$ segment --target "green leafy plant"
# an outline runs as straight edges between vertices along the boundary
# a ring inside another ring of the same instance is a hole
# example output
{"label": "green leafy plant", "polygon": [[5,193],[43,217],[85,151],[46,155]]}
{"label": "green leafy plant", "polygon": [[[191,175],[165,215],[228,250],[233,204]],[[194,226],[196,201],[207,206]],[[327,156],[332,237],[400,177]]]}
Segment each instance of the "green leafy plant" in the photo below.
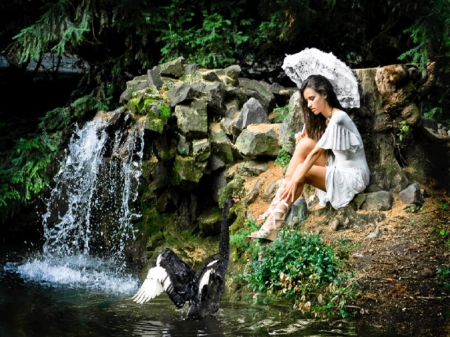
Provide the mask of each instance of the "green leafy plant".
{"label": "green leafy plant", "polygon": [[450,49],[450,40],[449,36],[450,28],[450,22],[448,18],[450,14],[450,8],[446,0],[430,0],[424,7],[423,12],[411,26],[404,31],[409,34],[415,46],[410,49],[399,56],[400,60],[410,59],[414,63],[419,64],[420,69],[424,70],[429,60],[447,54]]}
{"label": "green leafy plant", "polygon": [[251,241],[247,239],[247,237],[252,231],[256,231],[258,229],[258,225],[254,222],[247,219],[246,219],[244,223],[244,230],[238,232],[230,235],[230,243],[234,248],[243,253],[244,252],[248,252],[253,250],[258,247],[255,247],[257,246],[251,244]]}
{"label": "green leafy plant", "polygon": [[436,283],[440,285],[444,285],[446,289],[450,289],[450,266],[448,266],[444,265],[439,268],[437,272],[438,278],[436,282]]}
{"label": "green leafy plant", "polygon": [[281,123],[288,117],[291,110],[291,108],[289,104],[283,107],[278,107],[273,109],[273,112],[276,113],[276,116],[274,120],[277,123]]}
{"label": "green leafy plant", "polygon": [[288,166],[292,156],[290,156],[292,155],[283,148],[281,148],[276,159],[274,163],[278,165],[280,165],[284,168],[286,168]]}
{"label": "green leafy plant", "polygon": [[210,13],[203,11],[203,19],[201,27],[196,27],[192,22],[194,14],[193,10],[188,8],[185,14],[180,14],[176,3],[179,1],[175,1],[170,5],[164,8],[170,16],[180,16],[183,18],[176,23],[172,20],[168,23],[169,30],[161,30],[161,35],[155,40],[164,44],[161,50],[162,57],[161,61],[168,61],[180,55],[185,55],[191,62],[199,64],[205,67],[220,67],[232,64],[235,60],[235,50],[242,44],[249,40],[249,36],[239,30],[239,25],[244,26],[249,25],[251,21],[243,19],[238,24],[233,24],[231,20],[227,19],[220,13]]}
{"label": "green leafy plant", "polygon": [[0,185],[0,206],[2,209],[2,216],[5,217],[14,212],[14,207],[17,202],[22,203],[26,203],[30,200],[32,196],[40,192],[49,182],[49,178],[46,172],[47,166],[55,160],[58,150],[57,141],[44,132],[42,135],[29,139],[19,139],[16,143],[14,152],[10,159],[9,166],[0,168],[0,175],[2,183]]}
{"label": "green leafy plant", "polygon": [[319,235],[297,230],[286,230],[281,232],[278,239],[268,246],[261,246],[260,251],[254,251],[252,265],[242,277],[248,282],[248,286],[262,298],[278,297],[285,298],[293,302],[295,308],[303,312],[321,314],[332,317],[338,313],[344,317],[348,315],[345,305],[348,299],[354,297],[356,284],[350,281],[351,275],[341,273],[341,262],[332,247],[324,244]]}
{"label": "green leafy plant", "polygon": [[400,122],[399,132],[397,133],[398,139],[399,137],[400,143],[404,139],[406,134],[408,133],[410,129],[408,125],[406,124],[406,120],[405,122],[404,120]]}
{"label": "green leafy plant", "polygon": [[424,117],[429,118],[434,118],[441,114],[442,112],[442,108],[436,107],[433,108],[426,112],[424,112]]}

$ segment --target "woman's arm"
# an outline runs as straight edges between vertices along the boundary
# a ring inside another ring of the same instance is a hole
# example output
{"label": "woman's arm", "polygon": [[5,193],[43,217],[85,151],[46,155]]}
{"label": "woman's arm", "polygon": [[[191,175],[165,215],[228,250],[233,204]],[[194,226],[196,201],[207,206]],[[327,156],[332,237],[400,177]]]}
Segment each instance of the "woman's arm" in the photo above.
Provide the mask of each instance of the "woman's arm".
{"label": "woman's arm", "polygon": [[287,183],[283,190],[280,194],[280,198],[287,201],[294,202],[298,196],[296,196],[296,192],[300,184],[304,182],[304,179],[311,168],[315,163],[319,157],[323,154],[325,150],[317,146],[316,146],[308,155],[303,163],[297,166],[291,178]]}

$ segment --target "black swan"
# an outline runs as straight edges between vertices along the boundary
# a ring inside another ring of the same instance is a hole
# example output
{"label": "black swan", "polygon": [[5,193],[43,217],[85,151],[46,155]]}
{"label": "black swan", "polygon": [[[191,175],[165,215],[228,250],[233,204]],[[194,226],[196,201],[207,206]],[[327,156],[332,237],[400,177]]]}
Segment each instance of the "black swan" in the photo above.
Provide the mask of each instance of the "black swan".
{"label": "black swan", "polygon": [[219,252],[210,256],[205,262],[204,266],[196,272],[184,262],[169,248],[164,249],[159,255],[157,259],[156,266],[150,269],[146,279],[138,291],[132,298],[136,302],[141,304],[151,300],[165,291],[177,308],[183,307],[185,302],[189,302],[189,308],[186,319],[201,319],[208,316],[214,316],[219,309],[220,303],[225,287],[225,275],[228,267],[230,246],[229,241],[229,229],[228,216],[230,208],[238,199],[228,197],[223,207],[220,237]]}

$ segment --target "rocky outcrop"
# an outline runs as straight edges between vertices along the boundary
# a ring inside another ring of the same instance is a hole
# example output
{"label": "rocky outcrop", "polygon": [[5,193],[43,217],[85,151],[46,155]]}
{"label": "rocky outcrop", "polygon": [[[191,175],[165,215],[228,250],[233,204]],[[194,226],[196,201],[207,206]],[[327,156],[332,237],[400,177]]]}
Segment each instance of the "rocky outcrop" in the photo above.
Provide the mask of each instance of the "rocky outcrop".
{"label": "rocky outcrop", "polygon": [[[258,198],[270,199],[277,188],[269,192],[261,191],[256,185],[247,190],[244,186],[246,174],[254,177],[264,170],[264,163],[276,159],[282,149],[292,154],[295,146],[294,134],[302,129],[304,123],[299,106],[299,92],[297,88],[285,88],[279,85],[241,78],[239,66],[234,65],[224,69],[202,69],[198,65],[188,64],[182,57],[149,70],[147,75],[137,77],[128,83],[120,101],[134,114],[147,116],[146,156],[150,170],[144,173],[146,202],[156,201],[158,212],[179,212],[177,228],[195,228],[198,224],[197,218],[204,219],[203,213],[220,200],[221,194],[230,189],[239,194],[248,206]],[[361,108],[348,111],[363,137],[371,173],[371,185],[349,206],[352,210],[334,214],[337,221],[336,228],[349,227],[352,223],[360,224],[367,221],[358,217],[355,212],[359,210],[382,212],[392,207],[392,195],[400,193],[408,195],[411,184],[424,182],[423,169],[428,170],[424,147],[410,147],[417,132],[425,129],[427,133],[435,134],[436,130],[431,121],[423,118],[419,109],[421,99],[434,79],[432,75],[422,75],[412,66],[394,65],[374,69],[359,69],[355,71],[360,83]],[[274,109],[288,105],[288,113],[283,120],[274,122]],[[404,197],[416,205],[420,199],[415,189],[414,199]],[[439,135],[442,146],[448,146],[448,137]],[[211,233],[215,230],[203,224],[200,229]],[[241,166],[236,172],[229,169],[237,164]],[[314,194],[314,189],[304,195]]]}

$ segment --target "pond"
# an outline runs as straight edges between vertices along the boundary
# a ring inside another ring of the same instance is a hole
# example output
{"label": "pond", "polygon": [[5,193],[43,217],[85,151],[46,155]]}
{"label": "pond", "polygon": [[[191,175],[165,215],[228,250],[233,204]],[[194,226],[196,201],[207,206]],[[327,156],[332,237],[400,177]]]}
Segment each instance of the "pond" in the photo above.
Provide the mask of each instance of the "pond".
{"label": "pond", "polygon": [[58,268],[36,258],[36,253],[14,251],[13,247],[3,246],[0,250],[0,337],[41,336],[51,337],[106,336],[267,336],[277,335],[300,336],[362,336],[381,337],[381,334],[356,332],[349,323],[342,321],[328,322],[306,319],[285,304],[253,305],[248,302],[231,302],[225,293],[217,318],[210,318],[199,321],[188,321],[184,319],[188,308],[177,310],[165,293],[143,305],[134,303],[131,298],[141,283],[137,275],[114,275],[104,271],[104,266],[100,267],[101,272],[92,270],[96,268],[91,261],[83,261],[84,271],[76,270],[73,262],[67,262]]}

